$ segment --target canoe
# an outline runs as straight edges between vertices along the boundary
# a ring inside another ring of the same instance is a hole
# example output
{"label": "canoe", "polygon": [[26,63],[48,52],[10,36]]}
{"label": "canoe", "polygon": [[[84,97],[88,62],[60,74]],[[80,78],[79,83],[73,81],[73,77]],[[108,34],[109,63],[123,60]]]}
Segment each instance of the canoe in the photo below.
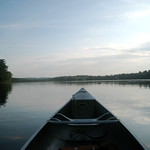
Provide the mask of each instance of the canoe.
{"label": "canoe", "polygon": [[74,94],[70,100],[47,121],[26,143],[20,150],[142,150],[147,149],[142,143],[138,141],[128,129],[110,112],[103,106],[89,93],[82,87],[78,92]]}

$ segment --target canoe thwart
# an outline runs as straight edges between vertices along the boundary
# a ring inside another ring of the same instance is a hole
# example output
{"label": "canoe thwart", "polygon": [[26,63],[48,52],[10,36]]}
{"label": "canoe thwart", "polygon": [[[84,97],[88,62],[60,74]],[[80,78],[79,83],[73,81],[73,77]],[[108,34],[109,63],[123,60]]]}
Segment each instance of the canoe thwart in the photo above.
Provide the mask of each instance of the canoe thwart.
{"label": "canoe thwart", "polygon": [[[54,118],[53,116],[50,120],[47,121],[54,124],[92,124],[90,125],[95,124],[101,124],[114,123],[120,121],[113,116],[111,114],[110,112],[107,112],[103,114],[96,118],[82,119],[74,119],[70,118],[65,115],[61,113],[56,113]],[[105,117],[108,116],[107,119],[104,120],[103,118]],[[63,117],[60,119],[59,116]],[[111,116],[109,116],[110,114]]]}
{"label": "canoe thwart", "polygon": [[106,124],[110,124],[119,122],[120,121],[116,119],[114,120],[102,120],[88,119],[75,119],[71,121],[61,121],[53,120],[49,120],[48,123],[56,124],[60,124],[75,125],[97,125]]}

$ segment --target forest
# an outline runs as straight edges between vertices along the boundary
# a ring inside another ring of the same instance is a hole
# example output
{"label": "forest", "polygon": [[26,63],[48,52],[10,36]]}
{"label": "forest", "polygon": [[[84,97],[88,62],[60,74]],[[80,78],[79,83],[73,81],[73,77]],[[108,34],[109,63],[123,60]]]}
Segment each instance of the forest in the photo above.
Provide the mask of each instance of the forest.
{"label": "forest", "polygon": [[8,72],[8,65],[7,67],[6,63],[4,59],[0,59],[0,83],[10,83],[12,80],[12,74],[9,70]]}
{"label": "forest", "polygon": [[101,76],[100,75],[98,76],[83,75],[71,76],[64,76],[51,78],[51,80],[56,81],[75,81],[90,80],[122,80],[127,79],[125,80],[130,79],[150,79],[150,70],[146,71],[148,70],[146,70],[142,72],[141,71],[138,73],[134,73],[124,74],[126,73],[120,74],[111,75]]}
{"label": "forest", "polygon": [[100,76],[84,75],[68,76],[64,76],[49,78],[13,78],[13,82],[38,82],[55,81],[80,81],[97,80],[122,80],[139,79],[150,79],[150,70],[146,70],[142,72],[141,71],[137,73],[132,73],[124,74],[126,73],[120,74],[110,75],[102,76],[98,75]]}

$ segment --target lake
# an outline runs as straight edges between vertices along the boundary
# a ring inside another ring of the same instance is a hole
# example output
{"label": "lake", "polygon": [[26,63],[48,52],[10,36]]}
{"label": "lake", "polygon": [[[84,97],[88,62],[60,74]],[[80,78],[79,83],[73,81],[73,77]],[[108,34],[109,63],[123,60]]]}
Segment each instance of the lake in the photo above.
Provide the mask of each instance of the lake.
{"label": "lake", "polygon": [[90,93],[103,105],[122,121],[129,130],[149,148],[150,148],[150,80],[132,80],[128,81],[110,81],[80,82],[41,82],[19,83],[13,83],[11,87],[8,88],[4,87],[0,87],[0,150],[19,150],[32,134],[48,120],[52,114],[69,100],[72,96],[75,93],[81,88],[83,87]]}

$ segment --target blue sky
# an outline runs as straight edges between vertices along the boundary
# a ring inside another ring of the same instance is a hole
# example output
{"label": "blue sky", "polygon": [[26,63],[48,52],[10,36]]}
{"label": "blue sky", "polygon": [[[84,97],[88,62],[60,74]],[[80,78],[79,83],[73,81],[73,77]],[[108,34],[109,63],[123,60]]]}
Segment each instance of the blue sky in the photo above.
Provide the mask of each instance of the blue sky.
{"label": "blue sky", "polygon": [[135,72],[149,70],[150,62],[150,0],[0,0],[0,58],[5,59],[10,71],[13,73],[14,77],[50,77],[68,75],[104,75]]}

